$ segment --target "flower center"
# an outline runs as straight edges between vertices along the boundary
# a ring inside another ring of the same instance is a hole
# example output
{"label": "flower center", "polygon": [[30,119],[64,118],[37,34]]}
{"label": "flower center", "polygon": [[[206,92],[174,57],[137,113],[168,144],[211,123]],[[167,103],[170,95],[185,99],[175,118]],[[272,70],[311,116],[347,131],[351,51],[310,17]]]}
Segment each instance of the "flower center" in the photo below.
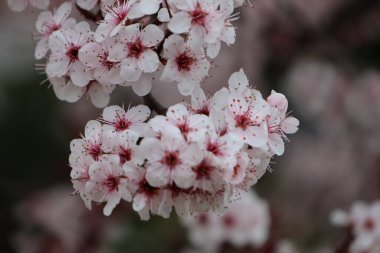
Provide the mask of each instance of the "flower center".
{"label": "flower center", "polygon": [[88,150],[88,155],[90,155],[94,160],[98,160],[98,159],[103,153],[101,149],[100,144],[95,144],[91,146]]}
{"label": "flower center", "polygon": [[211,152],[212,153],[217,156],[221,156],[222,154],[222,153],[218,144],[216,143],[209,142],[207,146],[207,151]]}
{"label": "flower center", "polygon": [[183,53],[177,57],[176,57],[175,61],[177,65],[178,70],[181,71],[190,71],[192,65],[195,63],[196,59],[188,55],[187,52],[185,52]]}
{"label": "flower center", "polygon": [[78,57],[79,53],[80,46],[75,45],[71,45],[67,52],[66,53],[66,54],[69,58],[71,63],[72,62],[73,62],[79,59]]}
{"label": "flower center", "polygon": [[110,61],[108,61],[108,58],[109,54],[105,52],[103,55],[100,55],[98,56],[100,59],[101,64],[109,70],[111,70],[115,65],[115,63]]}
{"label": "flower center", "polygon": [[132,157],[132,151],[129,149],[125,149],[124,147],[120,147],[120,153],[119,151],[120,160],[121,164],[123,164],[128,161],[131,161]]}
{"label": "flower center", "polygon": [[209,223],[209,219],[207,215],[208,214],[202,213],[197,216],[197,220],[200,225],[205,226]]}
{"label": "flower center", "polygon": [[369,218],[367,219],[366,220],[364,224],[364,228],[369,231],[370,231],[374,230],[375,226],[375,224],[373,220]]}
{"label": "flower center", "polygon": [[198,5],[196,9],[192,12],[191,11],[192,24],[194,25],[198,25],[205,26],[205,23],[206,17],[208,14],[201,9],[199,5]]}
{"label": "flower center", "polygon": [[213,170],[213,166],[209,165],[204,159],[201,163],[194,168],[193,169],[193,170],[196,174],[196,178],[197,180],[204,179],[210,179],[211,171]]}
{"label": "flower center", "polygon": [[144,179],[140,182],[139,186],[140,186],[138,191],[139,193],[143,193],[148,196],[154,196],[157,192],[158,190],[159,189],[152,186]]}
{"label": "flower center", "polygon": [[119,132],[123,131],[129,128],[130,124],[128,121],[124,120],[119,120],[121,121],[117,121],[115,125],[116,131]]}
{"label": "flower center", "polygon": [[234,226],[235,222],[234,216],[233,218],[231,215],[225,215],[222,219],[223,224],[225,227],[229,227],[230,228]]}
{"label": "flower center", "polygon": [[118,190],[118,187],[120,180],[118,177],[113,176],[109,176],[105,182],[104,183],[104,184],[107,188],[109,191],[113,191]]}
{"label": "flower center", "polygon": [[142,54],[145,49],[145,47],[142,43],[140,39],[139,39],[132,43],[132,42],[127,43],[128,53],[128,57],[139,58],[141,54]]}
{"label": "flower center", "polygon": [[241,129],[246,129],[247,127],[252,125],[250,118],[245,114],[241,115],[235,117],[236,127],[243,128]]}
{"label": "flower center", "polygon": [[180,161],[178,157],[178,153],[176,152],[167,152],[163,160],[163,163],[167,165],[168,167],[173,168],[180,163]]}

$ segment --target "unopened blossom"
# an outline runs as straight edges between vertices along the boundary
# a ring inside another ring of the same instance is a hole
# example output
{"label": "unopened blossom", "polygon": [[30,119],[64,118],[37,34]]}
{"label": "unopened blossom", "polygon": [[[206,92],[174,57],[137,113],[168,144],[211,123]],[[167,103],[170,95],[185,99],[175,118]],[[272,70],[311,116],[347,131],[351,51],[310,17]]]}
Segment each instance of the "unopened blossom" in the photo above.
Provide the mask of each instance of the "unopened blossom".
{"label": "unopened blossom", "polygon": [[198,39],[188,39],[186,42],[180,35],[173,35],[165,40],[163,56],[167,59],[167,61],[161,80],[166,81],[177,82],[179,91],[183,95],[190,95],[194,88],[196,88],[207,75],[210,67],[210,62],[205,57],[205,53],[203,49],[202,44]]}
{"label": "unopened blossom", "polygon": [[61,77],[67,74],[70,76],[73,84],[79,87],[85,87],[92,79],[92,73],[86,69],[86,66],[79,60],[79,50],[87,43],[91,41],[92,35],[89,24],[86,22],[80,22],[69,28],[56,31],[49,37],[49,45],[51,52],[48,63],[47,62],[46,72],[48,76],[57,77]]}
{"label": "unopened blossom", "polygon": [[50,0],[7,0],[8,6],[9,6],[11,10],[19,12],[23,11],[28,5],[28,3],[32,6],[39,9],[45,9],[49,6],[50,2]]}
{"label": "unopened blossom", "polygon": [[164,32],[157,26],[151,24],[142,29],[141,24],[134,24],[126,27],[118,33],[118,38],[120,43],[111,49],[111,53],[110,60],[118,62],[121,61],[121,70],[120,74],[123,79],[127,81],[138,81],[142,73],[151,73],[156,72],[160,64],[160,60],[154,48],[164,39]]}
{"label": "unopened blossom", "polygon": [[46,56],[47,52],[49,51],[49,47],[48,42],[50,35],[54,32],[62,28],[69,28],[75,24],[75,20],[72,18],[67,19],[70,13],[71,13],[72,5],[70,2],[65,2],[59,6],[54,12],[49,11],[45,11],[39,14],[36,23],[36,29],[39,34],[40,38],[36,46],[35,53],[35,59],[39,60]]}
{"label": "unopened blossom", "polygon": [[104,215],[109,216],[112,212],[114,208],[118,205],[121,199],[128,201],[131,201],[132,197],[127,187],[128,179],[125,170],[119,166],[119,158],[116,156],[108,156],[103,158],[103,159],[92,164],[89,169],[90,180],[86,184],[86,191],[92,200],[100,203],[103,202],[107,202],[103,210]]}
{"label": "unopened blossom", "polygon": [[109,36],[112,37],[116,35],[123,27],[128,21],[137,18],[144,16],[140,11],[138,4],[137,5],[138,0],[125,0],[123,1],[116,1],[115,5],[107,6],[105,9],[104,20],[101,21],[98,26],[95,33],[95,39],[98,43],[104,40]]}

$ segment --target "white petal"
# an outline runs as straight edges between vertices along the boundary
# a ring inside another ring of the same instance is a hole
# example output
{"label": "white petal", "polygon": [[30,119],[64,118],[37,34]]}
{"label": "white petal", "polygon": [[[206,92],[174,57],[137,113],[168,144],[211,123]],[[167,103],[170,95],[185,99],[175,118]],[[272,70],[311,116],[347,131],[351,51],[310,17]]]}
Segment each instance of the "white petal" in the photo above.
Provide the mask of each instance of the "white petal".
{"label": "white petal", "polygon": [[123,79],[127,81],[137,81],[140,77],[142,73],[142,72],[138,66],[136,59],[132,58],[127,58],[123,60],[121,64],[121,69],[120,74]]}
{"label": "white petal", "polygon": [[185,33],[190,31],[191,23],[191,18],[189,14],[185,12],[179,12],[175,14],[174,15],[168,25],[169,30],[174,33],[179,34]]}
{"label": "white petal", "polygon": [[45,57],[49,49],[48,44],[48,39],[47,39],[44,38],[39,41],[38,42],[35,49],[35,57],[38,61],[39,60]]}
{"label": "white petal", "polygon": [[207,56],[213,59],[217,57],[219,53],[221,48],[221,44],[219,40],[218,42],[212,44],[208,44],[207,49]]}
{"label": "white petal", "polygon": [[96,82],[94,84],[93,82],[89,90],[89,94],[92,102],[96,107],[101,108],[107,106],[110,100],[110,95],[103,91],[102,85]]}
{"label": "white petal", "polygon": [[[158,26],[150,24],[141,31],[141,40],[144,46],[149,47],[151,47],[155,46],[161,42],[164,38],[164,33]],[[152,0],[148,0],[150,1]]]}
{"label": "white petal", "polygon": [[138,65],[141,70],[145,73],[151,73],[155,72],[158,68],[160,63],[158,56],[156,52],[150,49],[147,49],[141,54],[138,60]]}
{"label": "white petal", "polygon": [[146,178],[149,184],[155,187],[160,187],[164,186],[168,184],[170,180],[170,169],[165,167],[165,166],[158,162],[158,163],[151,164],[147,169]]}
{"label": "white petal", "polygon": [[160,22],[165,23],[170,21],[170,16],[167,8],[161,8],[158,13],[157,16],[157,18]]}
{"label": "white petal", "polygon": [[135,93],[139,96],[144,96],[150,93],[152,88],[152,79],[146,76],[147,75],[142,75],[138,81],[132,83],[132,88]]}
{"label": "white petal", "polygon": [[229,79],[228,83],[229,85],[229,89],[233,92],[237,93],[242,94],[242,92],[248,88],[249,84],[247,77],[245,74],[243,69],[242,69],[238,72],[233,73]]}
{"label": "white petal", "polygon": [[141,0],[140,5],[139,7],[141,12],[144,14],[149,15],[157,13],[157,10],[158,12],[160,6],[161,0]]}
{"label": "white petal", "polygon": [[85,86],[89,83],[92,78],[91,72],[87,70],[85,66],[79,61],[75,61],[70,67],[70,69],[69,71],[70,77],[74,85],[76,85],[80,87],[84,87]]}
{"label": "white petal", "polygon": [[166,58],[170,59],[174,59],[179,55],[186,51],[186,46],[184,40],[181,36],[177,35],[174,34],[165,40],[164,45],[164,49],[163,56]]}

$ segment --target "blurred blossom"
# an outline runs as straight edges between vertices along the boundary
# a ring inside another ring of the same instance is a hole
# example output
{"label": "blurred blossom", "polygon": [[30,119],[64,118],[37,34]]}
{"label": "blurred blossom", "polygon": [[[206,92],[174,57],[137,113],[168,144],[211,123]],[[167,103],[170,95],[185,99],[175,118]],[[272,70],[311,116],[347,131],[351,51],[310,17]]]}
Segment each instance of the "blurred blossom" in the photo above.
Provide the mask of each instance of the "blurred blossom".
{"label": "blurred blossom", "polygon": [[288,93],[294,101],[297,107],[302,108],[300,112],[303,116],[312,119],[319,116],[329,115],[333,111],[339,109],[336,105],[338,104],[342,95],[344,94],[346,81],[344,77],[340,72],[338,68],[328,63],[306,60],[302,60],[293,65],[288,72],[286,80]]}
{"label": "blurred blossom", "polygon": [[378,130],[380,119],[380,73],[376,71],[372,70],[364,73],[356,80],[355,80],[347,94],[346,101],[346,113],[350,120],[351,120],[361,128],[367,130]]}
{"label": "blurred blossom", "polygon": [[351,253],[376,253],[380,252],[380,202],[376,200],[376,202],[369,204],[361,202],[356,202],[352,205],[351,209],[347,212],[340,210],[335,210],[331,215],[331,220],[334,225],[346,227],[353,236],[353,238],[350,242],[349,251]]}
{"label": "blurred blossom", "polygon": [[190,240],[203,251],[208,252],[213,252],[219,248],[222,244],[227,243],[239,248],[246,246],[250,246],[254,248],[258,248],[264,244],[268,238],[269,234],[270,220],[269,209],[267,203],[252,192],[247,192],[240,195],[241,199],[237,200],[231,204],[231,207],[221,217],[211,213],[199,213],[192,217],[183,219],[184,224],[188,229]]}
{"label": "blurred blossom", "polygon": [[282,240],[278,242],[275,249],[275,253],[296,253],[298,252],[294,245],[291,241],[286,240]]}
{"label": "blurred blossom", "polygon": [[17,252],[24,253],[50,252],[55,253],[65,253],[78,252],[79,248],[83,252],[105,252],[101,250],[103,242],[107,239],[105,232],[107,223],[109,228],[112,223],[97,218],[97,215],[89,215],[88,211],[83,205],[80,200],[71,195],[71,190],[65,187],[55,187],[44,193],[36,195],[24,201],[15,209],[15,213],[20,224],[20,230],[14,235],[13,239]]}

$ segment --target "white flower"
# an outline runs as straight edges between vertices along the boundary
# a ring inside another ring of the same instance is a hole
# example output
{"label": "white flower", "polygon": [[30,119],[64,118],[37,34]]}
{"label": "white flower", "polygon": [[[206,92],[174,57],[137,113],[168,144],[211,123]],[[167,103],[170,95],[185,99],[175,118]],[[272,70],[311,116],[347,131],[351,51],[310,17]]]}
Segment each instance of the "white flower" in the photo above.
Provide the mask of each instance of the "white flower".
{"label": "white flower", "polygon": [[47,62],[46,72],[48,76],[57,77],[61,77],[68,73],[74,85],[81,87],[85,86],[92,80],[92,76],[91,72],[87,70],[85,66],[79,59],[79,50],[87,43],[91,40],[92,36],[88,22],[80,22],[70,28],[59,30],[52,34],[49,39],[49,45],[51,52],[48,63]]}
{"label": "white flower", "polygon": [[140,24],[134,24],[124,28],[124,29],[119,32],[118,37],[122,42],[110,50],[111,51],[110,60],[118,62],[121,61],[121,71],[120,73],[122,78],[127,81],[138,81],[142,73],[152,73],[158,70],[160,62],[158,55],[155,51],[155,47],[164,39],[164,33],[157,25],[149,25],[141,30]]}
{"label": "white flower", "polygon": [[146,167],[147,171],[146,178],[150,185],[157,187],[160,187],[175,183],[179,188],[186,189],[192,186],[196,176],[191,167],[200,161],[202,152],[196,144],[189,144],[183,139],[181,135],[170,135],[169,133],[162,136],[160,140],[153,138],[145,138],[141,144],[141,151],[146,155],[147,163]]}
{"label": "white flower", "polygon": [[80,156],[85,157],[89,156],[93,159],[97,161],[104,153],[102,146],[103,140],[103,136],[102,125],[98,121],[92,120],[86,124],[85,131],[85,135],[80,139],[75,139],[71,141],[70,146],[71,152]]}
{"label": "white flower", "polygon": [[110,99],[110,95],[115,88],[115,85],[109,84],[104,85],[96,81],[90,81],[88,85],[84,87],[79,87],[73,84],[71,80],[65,76],[63,77],[50,77],[49,80],[57,97],[61,100],[71,103],[78,101],[83,95],[87,93],[90,99],[94,106],[101,108],[105,107],[109,103]]}
{"label": "white flower", "polygon": [[91,210],[91,198],[87,195],[85,187],[86,183],[90,180],[89,169],[90,167],[95,161],[92,157],[88,156],[84,157],[75,153],[72,153],[69,158],[69,162],[72,169],[70,174],[74,189],[78,192],[85,203],[86,207]]}
{"label": "white flower", "polygon": [[267,99],[267,100],[271,107],[270,113],[267,119],[268,131],[268,144],[271,151],[277,155],[282,155],[285,148],[283,138],[287,139],[286,134],[291,134],[295,133],[298,129],[299,122],[296,118],[292,117],[287,117],[286,112],[287,114],[288,102],[286,97],[282,94],[272,91],[272,93]]}
{"label": "white flower", "polygon": [[75,24],[75,20],[72,18],[67,19],[70,13],[71,13],[72,5],[70,2],[65,2],[59,6],[57,10],[55,10],[53,14],[51,11],[45,11],[39,14],[36,23],[36,29],[38,33],[39,33],[41,37],[37,44],[35,51],[35,58],[38,60],[42,59],[47,53],[49,49],[48,41],[51,34],[56,31],[62,28],[69,28]]}
{"label": "white flower", "polygon": [[200,83],[208,74],[210,63],[205,58],[205,54],[202,45],[199,40],[189,39],[185,42],[181,36],[177,35],[171,35],[166,41],[165,39],[163,56],[167,59],[167,61],[161,80],[166,81],[178,82],[178,89],[182,95],[190,95],[195,87],[197,87]]}
{"label": "white flower", "polygon": [[126,0],[122,1],[116,1],[116,5],[106,7],[105,10],[106,13],[104,19],[100,23],[97,28],[95,34],[95,41],[100,42],[104,40],[108,37],[112,37],[116,35],[120,31],[127,21],[133,19],[138,18],[143,16],[139,9],[138,4],[136,4],[137,0]]}
{"label": "white flower", "polygon": [[114,132],[109,131],[104,133],[104,141],[103,145],[105,152],[114,154],[119,155],[120,163],[122,165],[127,163],[131,163],[135,165],[142,164],[144,161],[144,157],[140,155],[139,148],[137,143],[140,137],[138,133],[129,130],[125,130],[119,134],[115,134]]}
{"label": "white flower", "polygon": [[143,105],[137,105],[139,106],[128,108],[127,112],[122,108],[118,106],[111,106],[104,109],[102,116],[102,121],[106,124],[104,127],[105,131],[118,132],[120,133],[126,130],[131,130],[135,132],[140,134],[144,132],[145,124],[144,122],[149,118],[151,111],[147,106]]}
{"label": "white flower", "polygon": [[179,11],[173,15],[171,20],[168,25],[169,30],[177,34],[188,33],[192,36],[194,36],[203,40],[208,43],[215,43],[217,39],[220,35],[223,27],[224,27],[224,20],[219,10],[220,6],[219,1],[207,0],[193,0],[189,1],[185,0],[172,0],[173,4]]}
{"label": "white flower", "polygon": [[224,22],[224,24],[220,34],[216,41],[212,43],[207,43],[207,53],[208,57],[213,58],[217,58],[215,57],[219,54],[221,47],[221,42],[223,41],[229,46],[235,43],[236,37],[235,27],[233,26],[232,21],[238,19],[237,15],[232,14],[234,10],[234,5],[232,0],[221,0],[220,3],[220,12],[223,18]]}
{"label": "white flower", "polygon": [[185,105],[181,104],[177,104],[168,108],[166,116],[157,116],[148,123],[151,129],[158,134],[170,131],[176,133],[181,133],[186,140],[191,141],[196,141],[202,139],[207,131],[211,128],[211,122],[209,118],[205,115],[193,114],[195,115],[190,114]]}
{"label": "white flower", "polygon": [[229,109],[226,115],[230,135],[254,147],[260,147],[265,145],[268,140],[268,131],[265,119],[268,116],[270,107],[268,103],[263,99],[258,91],[248,88],[248,81],[242,69],[241,71],[233,74],[229,81],[229,87],[231,91],[231,94],[228,99]]}
{"label": "white flower", "polygon": [[138,212],[142,220],[149,220],[151,213],[167,218],[170,216],[171,209],[172,207],[170,197],[170,191],[154,187],[149,184],[145,178],[145,169],[137,167],[126,165],[125,167],[128,178],[130,183],[133,188],[135,193],[133,199],[133,204],[132,206],[134,211]]}
{"label": "white flower", "polygon": [[79,58],[82,63],[89,69],[93,70],[93,75],[96,80],[102,84],[119,84],[123,82],[120,76],[120,63],[116,62],[109,61],[109,50],[112,50],[116,42],[114,38],[109,38],[104,41],[100,43],[92,42],[85,44],[79,51]]}
{"label": "white flower", "polygon": [[99,161],[92,164],[89,170],[90,180],[86,184],[86,191],[92,200],[98,202],[107,202],[103,210],[104,215],[109,216],[114,208],[118,205],[121,199],[128,201],[133,200],[127,186],[128,180],[125,170],[119,166],[119,160],[117,156],[111,156],[106,157]]}

